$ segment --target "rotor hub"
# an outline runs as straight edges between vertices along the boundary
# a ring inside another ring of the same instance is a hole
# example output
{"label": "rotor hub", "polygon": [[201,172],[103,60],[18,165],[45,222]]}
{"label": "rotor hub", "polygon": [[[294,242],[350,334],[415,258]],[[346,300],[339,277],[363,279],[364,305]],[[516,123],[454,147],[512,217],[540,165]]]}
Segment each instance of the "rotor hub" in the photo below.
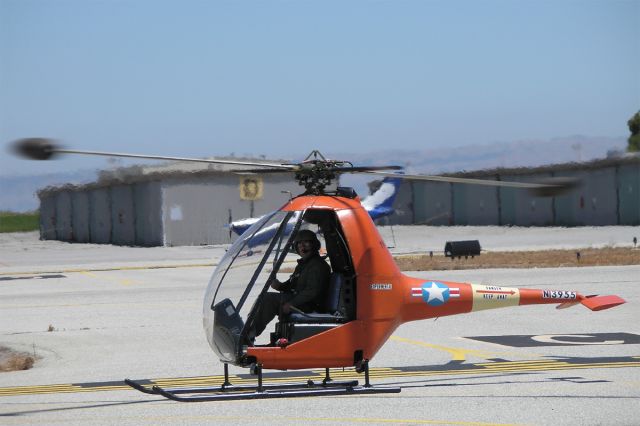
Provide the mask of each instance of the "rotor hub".
{"label": "rotor hub", "polygon": [[295,171],[295,178],[301,186],[305,186],[305,191],[304,195],[321,195],[325,193],[325,189],[337,178],[339,173],[345,171],[345,168],[350,168],[354,166],[349,161],[332,160],[326,159],[318,150],[314,150],[308,155],[302,163],[300,163]]}

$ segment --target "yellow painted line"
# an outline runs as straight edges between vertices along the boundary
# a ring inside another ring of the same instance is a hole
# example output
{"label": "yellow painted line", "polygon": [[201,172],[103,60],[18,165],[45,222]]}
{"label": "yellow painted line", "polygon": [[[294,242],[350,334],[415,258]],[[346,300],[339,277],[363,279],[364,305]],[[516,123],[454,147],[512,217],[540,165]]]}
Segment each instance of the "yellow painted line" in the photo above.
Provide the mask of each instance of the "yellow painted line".
{"label": "yellow painted line", "polygon": [[[488,372],[511,372],[534,371],[579,369],[590,368],[607,368],[640,367],[640,363],[625,363],[607,364],[603,363],[595,364],[570,364],[562,362],[548,362],[542,363],[533,360],[532,365],[521,364],[517,365],[507,365],[494,368],[477,368],[466,370],[442,370],[420,371],[405,371],[390,369],[385,369],[374,374],[370,373],[371,378],[417,377],[422,376],[460,375],[477,374],[484,374]],[[302,376],[298,377],[290,377],[267,379],[268,383],[290,382],[294,380],[302,381],[310,379],[313,380],[318,380],[322,378],[317,376]],[[353,372],[331,372],[332,379],[362,379],[363,375]],[[257,379],[241,379],[237,378],[230,381],[236,385],[257,384]],[[181,382],[182,385],[193,384],[206,384],[201,381],[188,383]],[[167,380],[163,382],[168,385],[174,385],[178,383]],[[161,381],[153,381],[157,384]]]}
{"label": "yellow painted line", "polygon": [[551,360],[525,360],[521,361],[499,361],[484,363],[477,363],[473,365],[484,366],[490,366],[498,364],[503,365],[510,365],[529,364],[540,363],[542,364],[552,362],[557,362],[559,361]]}
{"label": "yellow painted line", "polygon": [[[400,418],[367,418],[363,417],[353,418],[311,417],[291,417],[287,416],[275,417],[264,417],[260,416],[260,421],[264,423],[280,423],[283,421],[291,421],[300,423],[305,422],[337,423],[344,424],[350,423],[397,424],[426,424],[447,425],[470,426],[521,426],[517,424],[474,422],[443,420],[412,419]],[[173,420],[182,422],[185,421],[200,421],[204,420],[215,421],[246,421],[252,423],[256,420],[256,416],[222,416],[212,415],[184,416],[162,416],[144,417],[145,420],[160,421],[164,421]]]}
{"label": "yellow painted line", "polygon": [[217,266],[217,263],[211,263],[185,264],[155,265],[125,266],[98,268],[78,268],[44,271],[30,271],[4,272],[0,273],[0,276],[27,275],[61,274],[66,273],[100,272],[113,271],[147,270],[160,269],[170,269],[189,268],[206,267]]}
{"label": "yellow painted line", "polygon": [[476,356],[484,359],[492,357],[496,355],[504,354],[506,353],[492,352],[486,352],[477,350],[467,349],[448,347],[437,345],[397,336],[391,336],[390,340],[435,349],[444,351],[449,353],[452,355],[452,359],[456,361],[462,361],[466,360],[466,356],[467,354]]}
{"label": "yellow painted line", "polygon": [[81,274],[88,276],[95,279],[102,280],[122,285],[129,286],[135,283],[141,283],[140,281],[130,280],[131,279],[114,278],[109,276],[103,275],[98,275],[92,272],[88,271],[81,272]]}
{"label": "yellow painted line", "polygon": [[[522,424],[506,423],[494,423],[467,421],[403,418],[377,418],[355,417],[351,418],[333,417],[322,417],[284,416],[272,417],[258,416],[262,424],[278,424],[283,422],[298,423],[310,422],[324,424],[352,424],[356,423],[365,424],[406,424],[431,425],[478,426],[523,426]],[[155,424],[162,423],[173,424],[212,423],[255,424],[257,417],[253,416],[205,414],[199,415],[190,415],[177,414],[173,415],[163,415],[137,416],[138,423],[148,423]],[[83,417],[76,415],[72,417],[63,418],[59,417],[47,419],[47,424],[91,423],[96,421],[95,417]],[[111,415],[107,412],[101,415],[100,420],[106,424],[118,424],[122,419],[116,415]],[[24,418],[6,418],[2,424],[25,424]],[[246,405],[248,401],[236,401]],[[233,400],[226,403],[233,403]]]}
{"label": "yellow painted line", "polygon": [[[390,368],[378,368],[373,374],[370,370],[370,377],[384,379],[406,377],[481,375],[488,373],[518,373],[536,371],[549,371],[583,369],[640,367],[640,362],[573,364],[555,361],[543,362],[534,360],[528,363],[524,361],[514,362],[498,362],[491,364],[475,364],[469,369],[439,370],[411,371],[403,371]],[[46,385],[0,388],[0,396],[8,396],[51,393],[96,392],[100,391],[131,390],[128,385],[83,386],[66,384],[58,385]],[[145,386],[157,385],[164,387],[214,386],[223,384],[222,376],[148,380],[152,383]],[[325,376],[312,375],[310,376],[267,378],[264,382],[271,384],[284,382],[314,380],[318,381]],[[342,378],[363,379],[363,375],[353,371],[332,371],[331,376],[335,379]],[[236,376],[230,376],[231,382],[235,385],[257,385],[257,379],[251,378],[242,379]]]}
{"label": "yellow painted line", "polygon": [[539,367],[519,368],[491,369],[487,369],[490,371],[515,371],[534,370],[538,371],[555,370],[568,370],[577,369],[600,368],[613,368],[636,367],[640,367],[640,364],[632,363],[621,363],[617,364],[608,364],[596,365],[598,364],[591,365],[587,364],[581,365],[565,365],[549,366]]}
{"label": "yellow painted line", "polygon": [[[175,383],[179,382],[204,381],[224,381],[224,376],[205,376],[203,377],[191,377],[172,379],[160,379],[154,380],[153,379],[154,383],[159,383],[165,380],[170,380]],[[229,377],[235,379],[239,379],[238,377],[233,375],[229,375]]]}

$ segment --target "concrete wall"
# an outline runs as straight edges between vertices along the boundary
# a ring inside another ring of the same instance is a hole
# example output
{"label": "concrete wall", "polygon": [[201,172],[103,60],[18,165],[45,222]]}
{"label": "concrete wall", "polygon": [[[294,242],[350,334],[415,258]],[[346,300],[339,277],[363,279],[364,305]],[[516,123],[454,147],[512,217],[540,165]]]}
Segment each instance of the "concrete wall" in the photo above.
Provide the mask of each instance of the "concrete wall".
{"label": "concrete wall", "polygon": [[89,194],[85,191],[75,191],[71,193],[72,215],[73,242],[88,243],[91,241],[90,225],[90,207]]}

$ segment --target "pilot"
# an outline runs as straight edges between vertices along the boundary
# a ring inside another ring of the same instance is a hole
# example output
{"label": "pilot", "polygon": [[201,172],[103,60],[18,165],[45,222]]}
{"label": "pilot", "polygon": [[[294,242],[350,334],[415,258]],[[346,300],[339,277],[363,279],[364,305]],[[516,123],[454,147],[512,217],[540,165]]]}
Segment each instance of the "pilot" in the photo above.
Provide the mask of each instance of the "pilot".
{"label": "pilot", "polygon": [[294,239],[294,248],[300,258],[294,271],[287,281],[281,282],[274,278],[269,286],[280,293],[266,292],[263,296],[255,318],[253,328],[255,332],[249,334],[250,339],[260,335],[272,319],[281,312],[285,315],[296,309],[306,312],[321,311],[323,302],[326,297],[326,293],[330,277],[330,267],[319,254],[321,244],[314,232],[310,230],[299,230]]}

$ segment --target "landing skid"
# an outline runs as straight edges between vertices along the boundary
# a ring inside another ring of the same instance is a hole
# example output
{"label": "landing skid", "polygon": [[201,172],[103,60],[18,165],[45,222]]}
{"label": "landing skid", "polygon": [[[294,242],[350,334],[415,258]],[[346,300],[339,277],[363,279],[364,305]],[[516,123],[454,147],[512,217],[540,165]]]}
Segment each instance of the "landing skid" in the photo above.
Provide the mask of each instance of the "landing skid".
{"label": "landing skid", "polygon": [[138,391],[149,394],[160,395],[168,399],[181,402],[196,402],[230,400],[264,399],[275,398],[286,398],[316,396],[345,395],[384,393],[399,393],[402,389],[389,387],[374,387],[370,384],[368,364],[364,363],[363,370],[365,374],[365,386],[359,386],[357,380],[351,381],[333,381],[329,375],[329,368],[325,369],[325,377],[320,383],[309,380],[305,383],[272,384],[268,385],[263,384],[262,368],[258,365],[255,366],[255,372],[258,377],[258,386],[234,386],[229,382],[228,365],[224,364],[225,381],[221,386],[213,387],[171,388],[164,389],[158,386],[148,387],[126,378],[125,383]]}

